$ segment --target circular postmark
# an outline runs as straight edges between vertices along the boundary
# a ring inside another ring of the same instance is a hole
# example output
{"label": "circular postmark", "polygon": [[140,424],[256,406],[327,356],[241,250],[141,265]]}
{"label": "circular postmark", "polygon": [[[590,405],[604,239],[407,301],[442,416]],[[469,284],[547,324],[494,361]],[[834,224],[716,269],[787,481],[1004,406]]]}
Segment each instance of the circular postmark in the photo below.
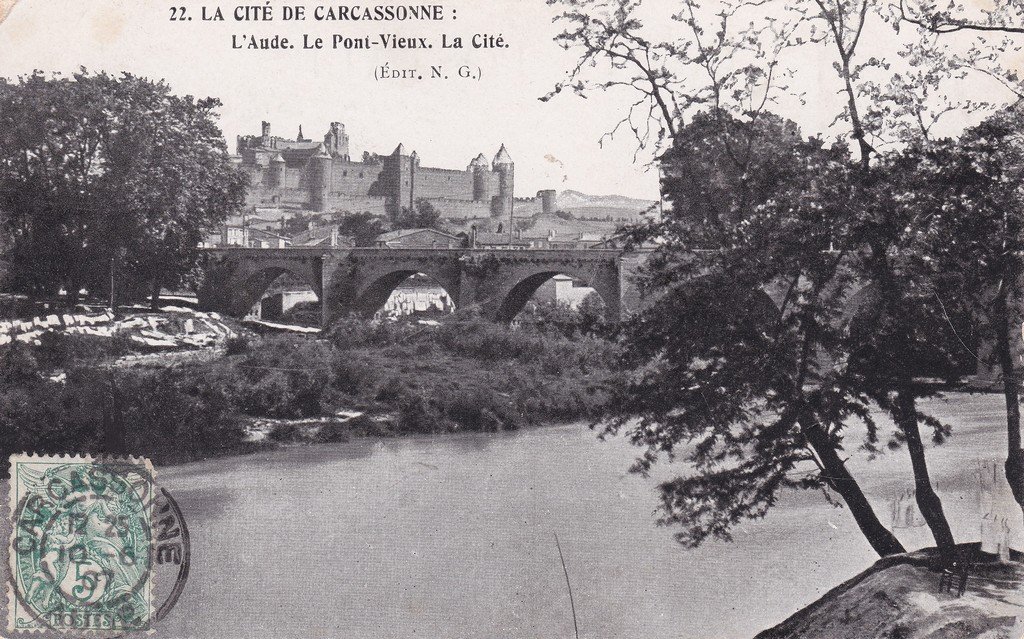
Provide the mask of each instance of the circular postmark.
{"label": "circular postmark", "polygon": [[160,488],[155,495],[154,522],[155,540],[152,549],[152,561],[153,571],[157,575],[156,584],[159,590],[164,584],[170,582],[171,586],[155,611],[154,620],[159,621],[167,615],[177,602],[187,582],[191,561],[191,543],[188,529],[181,511],[177,503],[166,489]]}

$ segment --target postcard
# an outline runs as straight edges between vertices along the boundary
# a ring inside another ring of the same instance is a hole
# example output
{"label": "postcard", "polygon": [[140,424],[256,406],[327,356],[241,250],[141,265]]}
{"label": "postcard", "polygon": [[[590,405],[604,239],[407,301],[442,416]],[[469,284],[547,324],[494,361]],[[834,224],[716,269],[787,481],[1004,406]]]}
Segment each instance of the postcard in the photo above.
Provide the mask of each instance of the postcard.
{"label": "postcard", "polygon": [[299,0],[0,0],[0,557],[2,637],[213,639],[506,639],[563,638],[812,639],[1024,638],[1024,453],[1020,412],[1024,360],[1024,8],[1006,0],[522,0],[336,3]]}

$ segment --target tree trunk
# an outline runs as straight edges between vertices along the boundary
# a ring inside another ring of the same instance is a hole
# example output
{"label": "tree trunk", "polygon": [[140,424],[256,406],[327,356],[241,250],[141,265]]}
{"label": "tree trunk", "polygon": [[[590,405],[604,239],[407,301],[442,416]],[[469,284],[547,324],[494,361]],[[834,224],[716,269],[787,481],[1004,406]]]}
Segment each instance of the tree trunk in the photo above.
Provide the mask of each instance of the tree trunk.
{"label": "tree trunk", "polygon": [[103,400],[103,431],[102,436],[103,452],[110,455],[125,454],[125,447],[126,434],[122,409],[122,404],[114,375],[110,373]]}
{"label": "tree trunk", "polygon": [[74,309],[77,305],[79,301],[79,292],[82,287],[81,281],[77,278],[72,278],[70,282],[67,283],[67,294],[65,300],[65,306],[69,309]]}
{"label": "tree trunk", "polygon": [[158,311],[159,307],[161,286],[161,280],[159,275],[155,275],[152,281],[151,294],[151,302],[150,307],[152,311]]}
{"label": "tree trunk", "polygon": [[906,440],[908,451],[910,455],[915,482],[916,502],[933,535],[938,548],[944,553],[953,551],[955,543],[950,527],[944,514],[941,501],[930,482],[924,447],[920,433],[915,398],[909,380],[904,380],[897,391],[896,400],[896,421]]}
{"label": "tree trunk", "polygon": [[1020,382],[1013,359],[1009,314],[1005,295],[1000,295],[996,300],[994,313],[996,340],[995,349],[1003,383],[1003,391],[1006,408],[1007,430],[1007,456],[1005,464],[1005,474],[1013,495],[1024,513],[1024,452],[1021,445],[1021,424],[1019,386]]}
{"label": "tree trunk", "polygon": [[893,533],[881,523],[860,487],[838,454],[834,444],[824,429],[812,415],[806,414],[799,419],[801,431],[817,455],[823,467],[826,481],[845,501],[858,526],[874,550],[881,556],[905,553],[905,549]]}

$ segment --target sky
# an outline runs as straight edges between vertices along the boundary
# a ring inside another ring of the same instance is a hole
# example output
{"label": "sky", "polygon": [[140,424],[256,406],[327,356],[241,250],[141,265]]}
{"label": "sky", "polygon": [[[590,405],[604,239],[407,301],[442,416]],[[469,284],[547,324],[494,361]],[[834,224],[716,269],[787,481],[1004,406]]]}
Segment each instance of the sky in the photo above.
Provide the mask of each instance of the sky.
{"label": "sky", "polygon": [[[445,19],[438,22],[318,22],[311,17],[316,6],[338,7],[330,2],[265,0],[252,7],[273,6],[275,21],[242,23],[231,19],[235,8],[251,6],[227,0],[174,0],[192,20],[171,20],[180,11],[164,0],[0,0],[0,16],[6,4],[17,3],[0,27],[0,77],[13,77],[36,69],[68,73],[83,66],[91,70],[124,71],[167,81],[175,92],[222,99],[221,124],[232,152],[237,134],[259,134],[261,120],[271,121],[273,134],[293,138],[301,124],[306,138],[320,139],[334,120],[345,124],[355,159],[365,151],[388,154],[401,142],[408,152],[416,150],[425,166],[463,169],[481,152],[490,160],[504,143],[516,164],[516,194],[529,197],[542,189],[572,189],[596,195],[616,194],[657,200],[658,179],[649,148],[637,154],[637,142],[627,129],[611,139],[601,138],[619,122],[636,96],[627,89],[591,92],[585,100],[567,91],[546,102],[540,101],[575,64],[576,54],[562,50],[553,40],[563,26],[551,23],[558,10],[541,0],[441,0]],[[822,45],[792,49],[782,63],[801,71],[791,83],[802,99],[784,98],[771,108],[795,120],[807,134],[819,134],[828,140],[849,135],[848,124],[834,119],[844,106],[842,87],[831,65],[835,53]],[[383,33],[406,37],[429,37],[436,48],[404,50],[336,50],[329,47],[332,36],[379,39]],[[646,0],[640,11],[650,35],[659,40],[682,37],[685,27],[669,18],[678,8],[677,0]],[[901,41],[890,26],[875,17],[866,29],[859,55],[894,60]],[[261,51],[232,48],[233,37],[277,35],[289,37],[297,49]],[[1003,90],[989,77],[976,73],[953,91],[962,97],[983,98]],[[386,62],[390,69],[415,69],[428,77],[431,66],[441,66],[450,79],[375,79],[375,71]],[[976,113],[956,112],[946,116],[938,131],[951,135],[981,117]],[[473,49],[469,42],[475,33],[504,38],[508,48]],[[305,22],[282,21],[284,8],[302,4],[310,16]],[[326,39],[323,50],[302,50],[302,34]],[[465,49],[441,49],[441,35],[464,38]],[[457,69],[463,65],[480,74],[478,79],[458,79]],[[219,6],[227,20],[202,21],[203,6],[210,16]],[[416,0],[367,0],[367,5],[411,4]],[[1024,53],[1017,53],[1010,66],[1024,68]]]}
{"label": "sky", "polygon": [[[389,153],[400,143],[418,152],[424,165],[463,169],[481,152],[490,160],[504,143],[516,163],[516,195],[528,196],[543,188],[573,189],[593,194],[616,194],[653,199],[658,198],[657,170],[649,167],[649,154],[634,162],[635,140],[626,133],[599,145],[600,137],[614,126],[628,102],[628,94],[603,94],[585,100],[566,94],[548,102],[539,101],[571,67],[576,57],[560,49],[552,40],[560,28],[551,22],[554,11],[542,0],[444,0],[445,12],[454,11],[455,18],[433,23],[402,22],[236,22],[229,17],[237,2],[178,0],[193,21],[171,21],[171,3],[146,0],[19,0],[0,27],[0,77],[13,77],[37,69],[67,73],[84,66],[90,70],[125,71],[167,81],[177,93],[221,98],[221,125],[233,153],[236,134],[259,134],[261,120],[271,121],[273,134],[293,138],[301,124],[307,138],[320,139],[332,121],[342,121],[350,138],[354,158],[366,151]],[[232,49],[232,36],[281,34],[299,42],[304,32],[316,37],[376,35],[382,33],[432,37],[434,50],[314,50],[256,51]],[[374,80],[374,69],[387,62],[391,68],[426,70],[432,65],[442,65],[450,80]],[[502,35],[510,46],[500,49],[471,49],[468,39],[477,34]],[[440,34],[464,37],[466,49],[440,51]],[[209,15],[218,5],[228,19],[223,22],[202,21],[200,11],[205,4]],[[462,64],[480,70],[480,80],[453,79]],[[278,19],[285,3],[274,1]],[[299,1],[310,11],[320,3]]]}

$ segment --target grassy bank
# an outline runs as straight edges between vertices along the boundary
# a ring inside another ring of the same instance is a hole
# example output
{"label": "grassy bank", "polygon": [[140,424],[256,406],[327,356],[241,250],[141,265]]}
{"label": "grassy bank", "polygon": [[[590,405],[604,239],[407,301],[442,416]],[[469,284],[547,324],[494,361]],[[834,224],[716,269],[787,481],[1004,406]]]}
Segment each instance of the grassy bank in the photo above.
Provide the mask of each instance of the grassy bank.
{"label": "grassy bank", "polygon": [[330,418],[340,411],[358,411],[360,417],[328,420],[315,436],[322,441],[339,441],[352,436],[508,430],[543,422],[588,419],[600,416],[606,408],[617,359],[616,346],[605,339],[536,325],[513,329],[477,320],[452,320],[436,326],[348,320],[336,325],[325,337],[249,336],[231,339],[224,355],[209,360],[183,361],[173,366],[123,367],[111,365],[114,356],[124,354],[125,345],[117,341],[52,335],[39,347],[14,346],[0,352],[0,437],[6,454],[19,449],[40,452],[99,451],[121,440],[125,452],[149,456],[158,463],[173,463],[238,452],[300,438],[296,428],[283,421],[270,433],[270,443],[247,443],[246,428],[254,419]]}

